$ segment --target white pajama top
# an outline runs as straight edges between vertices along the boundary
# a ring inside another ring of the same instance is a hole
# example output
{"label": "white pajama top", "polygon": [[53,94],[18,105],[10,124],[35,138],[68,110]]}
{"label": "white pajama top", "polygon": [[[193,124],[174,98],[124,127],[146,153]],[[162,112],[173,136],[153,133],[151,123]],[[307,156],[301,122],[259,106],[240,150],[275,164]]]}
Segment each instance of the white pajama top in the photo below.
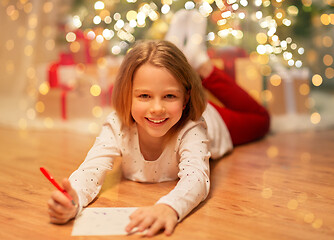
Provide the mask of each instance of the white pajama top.
{"label": "white pajama top", "polygon": [[70,177],[70,182],[78,195],[80,208],[88,205],[98,194],[102,186],[106,173],[113,168],[113,162],[116,157],[122,157],[122,170],[124,177],[133,181],[154,183],[180,179],[173,190],[166,195],[161,197],[157,203],[163,203],[172,207],[178,214],[180,221],[194,208],[207,197],[210,188],[209,167],[209,158],[219,158],[232,149],[232,144],[229,133],[225,124],[216,110],[209,103],[202,117],[199,121],[189,121],[176,136],[175,141],[170,141],[158,159],[154,161],[146,161],[140,151],[137,128],[136,124],[128,128],[122,126],[116,112],[112,112],[107,118],[106,122],[103,126],[100,134],[96,139],[95,143],[88,153],[86,159],[80,166]]}

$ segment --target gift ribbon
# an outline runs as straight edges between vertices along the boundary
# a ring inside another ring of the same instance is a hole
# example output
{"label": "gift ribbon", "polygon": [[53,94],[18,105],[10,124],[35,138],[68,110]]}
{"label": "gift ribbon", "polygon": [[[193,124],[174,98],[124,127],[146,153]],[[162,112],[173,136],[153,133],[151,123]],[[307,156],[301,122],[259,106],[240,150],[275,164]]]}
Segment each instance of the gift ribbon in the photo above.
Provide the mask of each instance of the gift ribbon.
{"label": "gift ribbon", "polygon": [[82,63],[86,63],[88,64],[92,63],[92,59],[90,53],[90,43],[89,39],[87,39],[82,31],[78,29],[79,30],[75,31],[77,41],[78,40],[82,40],[84,44],[84,50],[86,61]]}

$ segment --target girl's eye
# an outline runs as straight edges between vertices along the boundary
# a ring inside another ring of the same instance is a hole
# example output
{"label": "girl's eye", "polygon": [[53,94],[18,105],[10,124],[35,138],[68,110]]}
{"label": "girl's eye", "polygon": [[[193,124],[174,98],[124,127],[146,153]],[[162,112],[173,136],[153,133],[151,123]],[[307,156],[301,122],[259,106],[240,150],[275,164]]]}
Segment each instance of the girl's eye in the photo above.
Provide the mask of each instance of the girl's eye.
{"label": "girl's eye", "polygon": [[167,94],[165,97],[165,98],[170,99],[176,98],[176,96],[172,94]]}
{"label": "girl's eye", "polygon": [[145,98],[143,99],[149,98],[149,95],[147,94],[141,94],[140,93],[139,98]]}

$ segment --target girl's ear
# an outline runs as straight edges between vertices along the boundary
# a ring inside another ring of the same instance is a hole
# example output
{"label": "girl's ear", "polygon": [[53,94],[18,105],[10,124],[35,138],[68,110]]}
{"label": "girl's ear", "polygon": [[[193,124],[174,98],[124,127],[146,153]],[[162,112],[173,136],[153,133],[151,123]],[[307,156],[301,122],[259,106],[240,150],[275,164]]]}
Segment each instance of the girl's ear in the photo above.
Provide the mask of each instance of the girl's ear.
{"label": "girl's ear", "polygon": [[187,105],[190,98],[190,90],[188,90],[185,94],[184,102],[183,107],[183,111],[186,107],[186,105]]}

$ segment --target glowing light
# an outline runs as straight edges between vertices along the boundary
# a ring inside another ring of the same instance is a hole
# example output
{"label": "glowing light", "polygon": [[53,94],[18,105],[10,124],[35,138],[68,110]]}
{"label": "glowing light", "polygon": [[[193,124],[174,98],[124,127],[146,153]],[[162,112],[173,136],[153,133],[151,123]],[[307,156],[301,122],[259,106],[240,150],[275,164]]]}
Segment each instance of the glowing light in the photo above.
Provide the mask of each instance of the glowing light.
{"label": "glowing light", "polygon": [[101,44],[102,43],[104,42],[104,37],[101,35],[97,35],[96,37],[96,41]]}
{"label": "glowing light", "polygon": [[270,83],[274,86],[279,86],[281,84],[282,80],[280,76],[276,74],[275,74],[271,76],[270,79]]}
{"label": "glowing light", "polygon": [[104,21],[106,24],[110,24],[112,22],[112,18],[110,16],[106,16],[104,20]]}
{"label": "glowing light", "polygon": [[283,53],[283,56],[284,60],[288,60],[292,59],[292,55],[293,56],[291,52],[286,51],[286,52]]}
{"label": "glowing light", "polygon": [[321,115],[317,112],[315,112],[311,114],[310,119],[311,123],[316,125],[317,124],[321,121]]}
{"label": "glowing light", "polygon": [[232,32],[232,35],[237,39],[242,39],[243,37],[243,32],[240,30],[236,30]]}
{"label": "glowing light", "polygon": [[75,53],[79,52],[79,51],[81,47],[79,42],[75,41],[76,42],[72,42],[70,45],[70,48],[71,52]]}
{"label": "glowing light", "polygon": [[321,219],[317,219],[312,223],[312,227],[316,229],[317,229],[321,228],[323,224],[323,220]]}
{"label": "glowing light", "polygon": [[152,21],[156,21],[159,17],[158,13],[155,11],[150,11],[148,15],[148,16]]}
{"label": "glowing light", "polygon": [[332,65],[333,61],[333,57],[331,55],[327,54],[323,57],[323,63],[327,66],[328,66]]}
{"label": "glowing light", "polygon": [[108,29],[104,29],[102,34],[105,39],[108,40],[109,40],[114,37],[114,31]]}
{"label": "glowing light", "polygon": [[45,2],[43,5],[43,9],[44,13],[50,13],[53,9],[53,2],[49,1],[50,2]]}
{"label": "glowing light", "polygon": [[94,31],[90,31],[87,33],[87,37],[89,40],[93,40],[94,39],[96,35],[95,35]]}
{"label": "glowing light", "polygon": [[255,0],[254,2],[255,6],[259,7],[260,5],[261,7],[262,1],[263,0]]}
{"label": "glowing light", "polygon": [[121,14],[119,13],[115,13],[113,16],[114,20],[116,20],[116,21],[121,19]]}
{"label": "glowing light", "polygon": [[118,20],[115,25],[115,29],[118,30],[119,30],[124,27],[124,23],[125,24],[123,20]]}
{"label": "glowing light", "polygon": [[293,199],[292,199],[288,202],[287,207],[288,209],[293,210],[297,209],[299,204],[297,200]]}
{"label": "glowing light", "polygon": [[309,213],[305,214],[304,218],[304,222],[306,223],[310,223],[309,224],[313,222],[315,217],[313,213]]}
{"label": "glowing light", "polygon": [[234,11],[238,10],[239,6],[236,2],[235,4],[232,5],[232,8]]}
{"label": "glowing light", "polygon": [[328,48],[332,47],[333,43],[333,39],[329,36],[324,36],[323,39],[323,45]]}
{"label": "glowing light", "polygon": [[260,54],[265,54],[266,52],[266,47],[263,45],[258,45],[257,48],[257,52]]}
{"label": "glowing light", "polygon": [[161,8],[161,13],[164,14],[168,14],[166,13],[170,12],[170,6],[168,4],[164,4]]}
{"label": "glowing light", "polygon": [[102,1],[98,1],[94,4],[94,8],[97,10],[101,10],[104,9],[105,6],[103,2]]}
{"label": "glowing light", "polygon": [[32,56],[34,50],[32,46],[31,45],[27,45],[24,49],[24,54],[27,56]]}
{"label": "glowing light", "polygon": [[187,1],[184,6],[185,6],[185,9],[190,10],[190,9],[194,9],[195,7],[195,6],[194,2],[191,1]]}
{"label": "glowing light", "polygon": [[310,90],[310,88],[308,84],[304,83],[305,84],[301,84],[299,88],[299,93],[304,96],[307,96],[309,94]]}
{"label": "glowing light", "polygon": [[137,25],[137,21],[135,20],[131,20],[129,23],[129,25],[130,27],[135,28]]}
{"label": "glowing light", "polygon": [[29,14],[32,10],[32,4],[33,3],[29,2],[25,4],[23,9],[25,13]]}
{"label": "glowing light", "polygon": [[268,30],[267,35],[269,36],[273,36],[276,32],[276,27],[272,27]]}
{"label": "glowing light", "polygon": [[295,62],[295,66],[298,68],[301,68],[303,66],[302,61],[298,60]]}
{"label": "glowing light", "polygon": [[128,11],[126,15],[126,19],[129,21],[134,20],[137,18],[137,12],[133,10],[129,10],[131,11]]}
{"label": "glowing light", "polygon": [[222,19],[217,21],[217,25],[220,26],[224,25],[228,22],[227,21],[226,19]]}
{"label": "glowing light", "polygon": [[298,52],[300,55],[304,54],[305,51],[304,48],[303,49],[302,47],[298,49]]}
{"label": "glowing light", "polygon": [[36,118],[36,111],[34,109],[30,108],[29,108],[26,113],[28,119],[32,120]]}
{"label": "glowing light", "polygon": [[72,20],[73,22],[73,26],[76,28],[80,28],[82,25],[82,23],[79,16],[75,15],[77,16],[74,16]]}
{"label": "glowing light", "polygon": [[72,32],[68,32],[66,35],[66,41],[69,42],[74,42],[76,39],[76,34]]}
{"label": "glowing light", "polygon": [[93,19],[93,23],[97,25],[101,23],[102,20],[100,16],[95,16]]}
{"label": "glowing light", "polygon": [[99,85],[95,84],[91,86],[90,91],[91,95],[94,96],[99,96],[101,93],[101,89]]}
{"label": "glowing light", "polygon": [[291,26],[292,23],[291,20],[284,18],[286,19],[283,19],[282,23],[286,26]]}
{"label": "glowing light", "polygon": [[210,15],[212,13],[213,9],[209,3],[207,2],[203,2],[203,4],[199,7],[199,11],[202,15],[206,17]]}
{"label": "glowing light", "polygon": [[264,7],[269,7],[270,5],[270,0],[264,0],[262,4],[263,4]]}
{"label": "glowing light", "polygon": [[214,32],[209,32],[207,36],[207,40],[209,41],[213,41],[215,39],[215,35]]}
{"label": "glowing light", "polygon": [[331,19],[329,15],[327,14],[322,14],[320,18],[320,20],[322,24],[327,26],[328,25],[331,23]]}
{"label": "glowing light", "polygon": [[245,19],[246,16],[244,12],[240,12],[238,15],[240,19]]}
{"label": "glowing light", "polygon": [[297,7],[293,5],[292,5],[288,7],[287,10],[288,13],[293,16],[297,16],[299,11]]}
{"label": "glowing light", "polygon": [[267,156],[270,158],[274,158],[278,156],[279,151],[277,147],[275,146],[270,146],[267,150]]}
{"label": "glowing light", "polygon": [[268,90],[265,90],[261,92],[261,96],[264,101],[267,102],[271,101],[273,96],[272,97],[272,92]]}
{"label": "glowing light", "polygon": [[331,67],[327,67],[329,68],[326,68],[325,72],[325,76],[329,79],[330,79],[334,78],[334,69]]}
{"label": "glowing light", "polygon": [[92,110],[92,115],[97,118],[101,117],[103,114],[103,109],[99,106],[95,106]]}
{"label": "glowing light", "polygon": [[38,101],[35,105],[35,110],[39,113],[41,113],[45,111],[45,106],[43,102],[42,101]]}
{"label": "glowing light", "polygon": [[120,54],[121,50],[122,49],[118,46],[113,46],[111,50],[111,52],[115,55],[116,55]]}
{"label": "glowing light", "polygon": [[52,118],[48,117],[46,118],[45,118],[43,122],[45,127],[49,128],[49,129],[54,127],[54,122]]}
{"label": "glowing light", "polygon": [[240,0],[240,4],[244,7],[246,7],[248,5],[248,1],[246,0]]}
{"label": "glowing light", "polygon": [[291,60],[288,60],[288,65],[290,66],[294,66],[295,62],[293,59],[289,59]]}
{"label": "glowing light", "polygon": [[99,125],[97,123],[93,122],[89,124],[89,129],[90,133],[95,134],[97,134],[99,131]]}
{"label": "glowing light", "polygon": [[146,16],[145,13],[141,12],[140,11],[137,15],[137,21],[139,25],[144,25],[145,23]]}
{"label": "glowing light", "polygon": [[286,41],[284,40],[280,42],[280,44],[283,50],[287,49],[287,45],[288,45]]}
{"label": "glowing light", "polygon": [[222,18],[227,18],[231,17],[232,14],[231,11],[226,11],[221,14]]}
{"label": "glowing light", "polygon": [[312,84],[315,86],[320,86],[322,84],[323,80],[321,76],[322,75],[316,74],[312,77]]}
{"label": "glowing light", "polygon": [[33,29],[37,27],[38,23],[38,18],[36,14],[33,14],[29,17],[28,22],[29,28]]}

